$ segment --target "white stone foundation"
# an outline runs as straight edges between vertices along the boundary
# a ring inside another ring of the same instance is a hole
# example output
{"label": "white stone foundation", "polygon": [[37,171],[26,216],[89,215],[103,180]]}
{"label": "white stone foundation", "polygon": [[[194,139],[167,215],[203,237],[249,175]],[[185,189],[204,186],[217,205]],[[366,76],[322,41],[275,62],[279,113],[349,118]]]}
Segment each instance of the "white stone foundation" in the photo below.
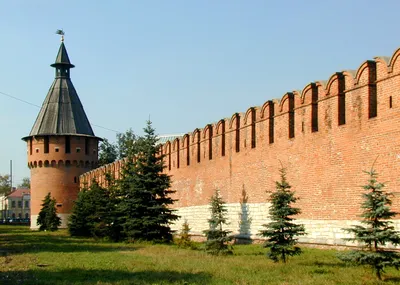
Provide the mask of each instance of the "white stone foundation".
{"label": "white stone foundation", "polygon": [[[225,204],[228,211],[227,216],[229,224],[226,229],[231,231],[235,235],[242,238],[261,239],[258,235],[259,231],[264,229],[262,225],[270,222],[268,212],[270,203],[248,203],[242,205],[238,203],[232,203],[230,204]],[[299,237],[299,242],[314,244],[336,245],[351,246],[356,246],[357,244],[343,240],[343,238],[348,238],[353,236],[343,231],[343,228],[348,228],[353,225],[360,224],[358,220],[319,220],[299,219],[295,222],[305,225],[307,236]],[[210,205],[204,205],[202,206],[194,206],[177,209],[177,214],[182,217],[174,223],[171,228],[179,233],[183,223],[186,219],[191,229],[191,234],[196,235],[203,235],[203,230],[208,229],[208,220],[210,217]],[[393,220],[393,224],[397,230],[400,230],[400,220]]]}
{"label": "white stone foundation", "polygon": [[[70,214],[57,214],[61,219],[61,224],[59,228],[67,228],[68,221]],[[38,227],[37,222],[38,215],[31,215],[31,221],[30,228],[31,230],[35,230],[39,229],[39,225]]]}

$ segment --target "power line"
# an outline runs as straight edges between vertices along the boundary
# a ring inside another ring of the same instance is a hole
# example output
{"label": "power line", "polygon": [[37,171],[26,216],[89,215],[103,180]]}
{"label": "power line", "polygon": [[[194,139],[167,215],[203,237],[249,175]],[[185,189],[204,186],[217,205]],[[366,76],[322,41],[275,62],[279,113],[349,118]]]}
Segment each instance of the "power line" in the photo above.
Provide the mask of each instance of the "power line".
{"label": "power line", "polygon": [[[24,103],[38,108],[42,109],[42,107],[33,103],[27,101],[11,95],[0,91],[0,95],[1,94],[8,97],[13,99]],[[119,133],[121,132],[108,128],[95,124],[90,124],[93,126],[100,128],[117,133]]]}

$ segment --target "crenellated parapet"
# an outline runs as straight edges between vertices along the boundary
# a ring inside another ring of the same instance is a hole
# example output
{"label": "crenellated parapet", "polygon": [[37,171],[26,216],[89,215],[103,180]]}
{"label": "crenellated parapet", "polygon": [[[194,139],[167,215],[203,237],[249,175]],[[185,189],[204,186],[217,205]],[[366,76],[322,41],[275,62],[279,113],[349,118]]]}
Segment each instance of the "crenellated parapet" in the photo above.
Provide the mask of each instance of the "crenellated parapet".
{"label": "crenellated parapet", "polygon": [[[262,106],[253,106],[242,112],[233,113],[231,117],[222,119],[198,128],[163,144],[160,151],[164,154],[165,173],[171,175],[175,205],[182,218],[174,227],[179,230],[181,221],[187,219],[194,233],[201,233],[207,225],[209,199],[215,189],[219,189],[228,206],[232,232],[236,232],[243,190],[247,192],[251,219],[250,234],[254,236],[267,219],[268,197],[267,191],[275,190],[275,181],[279,179],[279,167],[284,166],[287,170],[288,180],[299,198],[298,205],[302,210],[300,220],[305,224],[309,234],[301,241],[334,244],[341,243],[346,234],[341,231],[359,219],[362,187],[367,178],[362,171],[369,169],[376,159],[374,166],[380,175],[380,181],[388,181],[388,190],[394,193],[393,210],[400,211],[400,98],[400,48],[390,57],[379,57],[363,62],[357,70],[347,70],[333,73],[326,81],[309,82],[303,89],[287,92],[279,99],[268,100]],[[119,177],[124,161],[122,160],[86,173],[80,176],[81,187],[95,179],[103,184],[107,172]],[[396,225],[400,229],[400,219]]]}

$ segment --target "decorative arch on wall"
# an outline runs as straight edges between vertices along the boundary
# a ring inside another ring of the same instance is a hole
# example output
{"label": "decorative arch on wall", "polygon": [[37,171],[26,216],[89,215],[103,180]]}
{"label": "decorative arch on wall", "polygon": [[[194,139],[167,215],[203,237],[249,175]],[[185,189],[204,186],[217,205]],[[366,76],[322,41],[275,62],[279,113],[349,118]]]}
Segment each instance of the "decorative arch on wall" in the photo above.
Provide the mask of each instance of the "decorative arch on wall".
{"label": "decorative arch on wall", "polygon": [[176,155],[177,167],[179,170],[180,166],[180,139],[178,138],[176,138],[173,143],[174,144],[174,148],[176,151]]}
{"label": "decorative arch on wall", "polygon": [[226,142],[226,130],[225,125],[226,127],[226,123],[225,119],[221,119],[217,124],[216,126],[216,130],[217,134],[220,134],[221,138],[221,156],[225,156]]}
{"label": "decorative arch on wall", "polygon": [[[261,109],[260,116],[261,119],[265,118],[267,115],[268,121],[268,132],[269,142],[270,144],[274,143],[274,127],[275,105],[274,101],[270,100],[268,100],[268,101],[264,103]],[[267,113],[268,115],[265,114]]]}
{"label": "decorative arch on wall", "polygon": [[[301,96],[301,100],[302,104],[307,103],[307,105],[310,101],[311,107],[311,132],[317,132],[318,130],[318,99],[319,101],[318,94],[318,88],[316,83],[309,83],[303,90]],[[306,97],[307,94],[310,94],[310,98],[308,100]]]}
{"label": "decorative arch on wall", "polygon": [[359,83],[364,72],[367,70],[368,74],[367,73],[368,79],[367,87],[368,89],[368,118],[372,118],[377,116],[377,86],[376,88],[377,73],[376,62],[371,60],[368,60],[362,64],[357,71],[355,78],[355,84],[359,84]]}
{"label": "decorative arch on wall", "polygon": [[233,127],[234,122],[235,124],[235,150],[236,152],[240,152],[240,114],[238,113],[234,113],[236,114],[233,114],[230,121],[229,128],[232,129]]}
{"label": "decorative arch on wall", "polygon": [[189,166],[190,164],[190,136],[187,134],[185,134],[182,139],[184,144],[186,145],[186,165]]}
{"label": "decorative arch on wall", "polygon": [[207,146],[208,150],[208,156],[209,160],[212,160],[213,156],[212,149],[212,145],[213,129],[213,125],[211,124],[207,124],[203,131],[203,138],[207,140],[208,144]]}
{"label": "decorative arch on wall", "polygon": [[288,101],[288,135],[289,139],[295,137],[295,123],[294,100],[294,94],[291,92],[287,92],[282,98],[280,102],[280,112],[284,111],[283,110],[283,107],[286,101]]}
{"label": "decorative arch on wall", "polygon": [[193,131],[192,136],[192,142],[195,143],[196,143],[197,162],[198,163],[200,163],[201,159],[200,146],[200,129],[197,128]]}
{"label": "decorative arch on wall", "polygon": [[168,162],[168,170],[171,170],[172,166],[171,165],[171,142],[169,141],[167,141],[165,145],[166,151]]}
{"label": "decorative arch on wall", "polygon": [[[336,73],[332,75],[328,81],[327,86],[327,94],[331,95],[331,93],[337,93],[338,95],[338,102],[337,100],[338,106],[338,125],[342,125],[346,124],[346,106],[345,91],[346,87],[345,80],[343,72],[336,72]],[[337,84],[338,88],[339,89],[331,91],[332,86],[335,81],[339,82]]]}
{"label": "decorative arch on wall", "polygon": [[254,107],[250,107],[247,111],[245,115],[244,125],[248,125],[248,120],[250,117],[250,124],[251,142],[251,148],[255,148],[256,146],[256,108]]}
{"label": "decorative arch on wall", "polygon": [[389,73],[391,73],[396,70],[396,65],[399,64],[398,60],[400,56],[400,48],[395,51],[390,59],[388,67],[389,71]]}

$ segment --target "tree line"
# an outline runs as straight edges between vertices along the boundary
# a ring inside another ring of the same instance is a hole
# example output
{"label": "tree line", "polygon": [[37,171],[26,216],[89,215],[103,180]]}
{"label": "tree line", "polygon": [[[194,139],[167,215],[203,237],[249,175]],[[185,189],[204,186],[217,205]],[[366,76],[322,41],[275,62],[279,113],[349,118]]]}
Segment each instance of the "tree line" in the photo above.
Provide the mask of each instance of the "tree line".
{"label": "tree line", "polygon": [[[101,148],[102,163],[106,164],[122,157],[128,158],[121,171],[121,179],[115,180],[110,173],[107,177],[107,188],[94,181],[89,188],[84,188],[79,194],[74,206],[68,225],[71,236],[86,236],[133,242],[141,240],[156,242],[171,242],[175,233],[169,226],[179,218],[171,207],[175,201],[169,196],[175,192],[170,189],[171,178],[163,172],[163,158],[155,131],[148,120],[143,137],[136,137],[131,130],[119,136],[117,146],[104,141]],[[338,255],[341,260],[355,264],[371,266],[379,280],[386,267],[400,268],[400,256],[398,252],[386,248],[387,244],[400,245],[400,233],[396,231],[390,220],[398,213],[391,210],[391,194],[384,191],[385,184],[377,182],[377,172],[372,168],[365,173],[369,176],[368,182],[364,187],[361,223],[345,230],[354,236],[347,241],[358,242],[363,248],[342,253]],[[267,256],[275,262],[281,261],[286,263],[288,258],[303,253],[298,244],[298,237],[306,234],[305,227],[294,220],[301,211],[293,205],[298,200],[286,177],[286,169],[282,166],[280,170],[280,180],[276,182],[275,190],[269,191],[269,220],[257,234],[265,239],[264,247],[268,249]],[[226,205],[217,189],[210,199],[210,211],[209,228],[203,231],[206,238],[203,248],[210,254],[231,254],[233,250],[232,243],[234,236],[224,227],[228,224]],[[56,230],[60,222],[55,210],[55,203],[48,194],[45,199],[38,221],[42,229]],[[175,242],[180,246],[195,248],[190,236],[190,225],[185,221]],[[44,222],[49,224],[43,227]]]}

